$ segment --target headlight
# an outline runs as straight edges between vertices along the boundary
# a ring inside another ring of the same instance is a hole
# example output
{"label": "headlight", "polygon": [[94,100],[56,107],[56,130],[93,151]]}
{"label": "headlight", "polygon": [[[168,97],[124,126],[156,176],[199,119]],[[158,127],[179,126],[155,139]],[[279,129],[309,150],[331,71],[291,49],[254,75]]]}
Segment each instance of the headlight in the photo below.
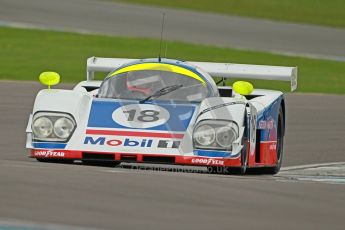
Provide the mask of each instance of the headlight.
{"label": "headlight", "polygon": [[63,113],[49,112],[37,112],[34,116],[32,125],[33,137],[34,141],[41,141],[62,142],[66,142],[73,132],[75,130],[76,124],[72,116],[68,114]]}
{"label": "headlight", "polygon": [[65,117],[62,117],[55,121],[54,128],[54,132],[56,136],[60,138],[65,139],[69,137],[74,128],[74,126],[73,122],[69,119]]}
{"label": "headlight", "polygon": [[194,140],[200,145],[205,146],[209,145],[213,143],[215,139],[215,129],[208,125],[202,125],[198,127],[197,128],[194,133]]}
{"label": "headlight", "polygon": [[45,138],[51,135],[53,130],[53,126],[52,122],[49,118],[45,117],[40,117],[33,121],[32,129],[35,136],[40,139]]}
{"label": "headlight", "polygon": [[226,126],[224,127],[218,128],[216,134],[216,140],[218,145],[225,148],[229,148],[232,144],[237,138],[237,134],[235,130],[231,127],[230,126]]}
{"label": "headlight", "polygon": [[194,130],[193,135],[194,147],[201,149],[214,149],[227,150],[231,150],[233,142],[238,138],[238,130],[239,130],[238,126],[235,122],[231,121],[223,120],[203,120],[197,124]]}

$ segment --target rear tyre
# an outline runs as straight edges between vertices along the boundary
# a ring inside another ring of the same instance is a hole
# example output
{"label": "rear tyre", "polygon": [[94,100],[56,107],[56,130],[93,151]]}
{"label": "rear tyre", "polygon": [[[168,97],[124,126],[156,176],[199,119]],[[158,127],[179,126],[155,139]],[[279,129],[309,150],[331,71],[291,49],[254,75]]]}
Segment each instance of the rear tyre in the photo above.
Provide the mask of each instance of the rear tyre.
{"label": "rear tyre", "polygon": [[270,174],[277,174],[280,170],[282,164],[283,154],[284,132],[285,134],[284,119],[284,114],[282,108],[282,106],[279,111],[278,121],[277,126],[277,137],[276,154],[277,161],[276,166],[272,167],[268,167],[264,169],[265,173]]}

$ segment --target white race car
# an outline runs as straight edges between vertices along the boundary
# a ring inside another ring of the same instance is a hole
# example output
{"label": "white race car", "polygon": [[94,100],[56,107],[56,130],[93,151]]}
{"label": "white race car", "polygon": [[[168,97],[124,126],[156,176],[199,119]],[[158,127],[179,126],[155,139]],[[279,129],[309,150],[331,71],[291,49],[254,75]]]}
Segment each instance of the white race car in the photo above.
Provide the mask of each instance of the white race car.
{"label": "white race car", "polygon": [[[26,147],[31,149],[30,156],[40,161],[71,162],[78,160],[85,162],[102,162],[116,164],[123,162],[171,164],[185,165],[206,166],[213,172],[230,172],[245,173],[248,168],[265,169],[265,172],[273,174],[278,172],[282,164],[283,144],[285,129],[285,103],[283,93],[278,91],[254,89],[250,83],[242,81],[235,82],[232,87],[226,86],[218,86],[212,77],[219,77],[223,83],[229,78],[243,78],[290,81],[292,92],[297,86],[297,67],[288,67],[202,62],[189,62],[167,59],[145,59],[141,60],[113,58],[100,58],[92,57],[87,60],[87,81],[83,81],[76,85],[73,90],[50,89],[51,85],[58,84],[60,76],[56,73],[46,72],[41,74],[40,81],[50,87],[39,92],[36,98],[26,131],[27,135]],[[110,72],[102,82],[94,80],[94,72]]]}

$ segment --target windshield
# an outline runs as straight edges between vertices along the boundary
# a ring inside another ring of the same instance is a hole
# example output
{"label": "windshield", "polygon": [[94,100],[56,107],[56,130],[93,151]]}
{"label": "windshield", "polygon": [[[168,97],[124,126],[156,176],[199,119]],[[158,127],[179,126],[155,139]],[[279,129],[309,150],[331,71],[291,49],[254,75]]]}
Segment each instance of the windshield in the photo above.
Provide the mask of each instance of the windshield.
{"label": "windshield", "polygon": [[164,95],[159,96],[159,100],[193,101],[200,102],[207,96],[208,92],[207,87],[200,81],[194,78],[180,74],[172,72],[156,70],[142,70],[138,71],[131,71],[106,78],[100,87],[98,97],[102,98],[133,99],[142,100],[154,94],[165,87],[176,85],[182,85],[179,88]]}

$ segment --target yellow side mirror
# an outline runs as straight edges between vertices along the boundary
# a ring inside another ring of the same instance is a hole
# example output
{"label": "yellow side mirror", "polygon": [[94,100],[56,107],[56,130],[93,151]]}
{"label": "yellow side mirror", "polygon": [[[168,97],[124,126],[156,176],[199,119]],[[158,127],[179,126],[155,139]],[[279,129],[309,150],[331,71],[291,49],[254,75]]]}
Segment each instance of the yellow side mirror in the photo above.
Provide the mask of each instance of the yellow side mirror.
{"label": "yellow side mirror", "polygon": [[237,82],[233,83],[233,85],[232,87],[235,92],[241,95],[247,95],[251,94],[254,88],[252,84],[248,82],[244,81],[236,81]]}
{"label": "yellow side mirror", "polygon": [[43,85],[47,85],[49,90],[51,87],[52,86],[57,85],[60,81],[60,75],[58,73],[54,72],[44,72],[40,74],[39,79],[39,80]]}

